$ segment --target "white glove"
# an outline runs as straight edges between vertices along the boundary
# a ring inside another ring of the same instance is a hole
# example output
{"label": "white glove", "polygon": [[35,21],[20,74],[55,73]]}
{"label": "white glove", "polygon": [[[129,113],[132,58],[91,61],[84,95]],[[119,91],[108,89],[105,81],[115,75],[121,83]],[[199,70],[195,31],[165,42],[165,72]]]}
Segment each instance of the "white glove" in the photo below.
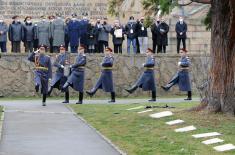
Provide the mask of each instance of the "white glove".
{"label": "white glove", "polygon": [[33,52],[35,53],[36,54],[40,51],[38,50]]}
{"label": "white glove", "polygon": [[141,64],[144,66],[145,64],[146,63]]}
{"label": "white glove", "polygon": [[180,35],[184,34],[182,33],[181,31]]}
{"label": "white glove", "polygon": [[63,64],[62,66],[61,64],[61,68],[64,68]]}
{"label": "white glove", "polygon": [[51,82],[51,80],[53,79],[49,78],[49,82]]}
{"label": "white glove", "polygon": [[178,62],[178,66],[182,65],[181,64],[181,62]]}
{"label": "white glove", "polygon": [[72,68],[72,65],[70,65],[70,68]]}

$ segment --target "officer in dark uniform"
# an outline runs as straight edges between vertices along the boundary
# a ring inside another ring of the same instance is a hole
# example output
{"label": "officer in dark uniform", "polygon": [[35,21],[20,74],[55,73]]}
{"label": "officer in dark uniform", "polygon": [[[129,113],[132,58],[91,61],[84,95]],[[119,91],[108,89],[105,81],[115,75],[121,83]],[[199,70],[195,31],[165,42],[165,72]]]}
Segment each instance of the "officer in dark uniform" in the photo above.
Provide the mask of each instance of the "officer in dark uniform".
{"label": "officer in dark uniform", "polygon": [[88,95],[92,97],[96,92],[99,89],[103,89],[103,91],[112,93],[111,94],[111,101],[108,102],[113,103],[115,102],[115,94],[113,80],[112,70],[114,59],[113,55],[112,54],[112,49],[107,47],[105,50],[105,56],[101,65],[103,69],[102,70],[101,75],[96,84],[94,88],[93,88],[89,91],[86,92]]}
{"label": "officer in dark uniform", "polygon": [[46,47],[43,45],[41,45],[39,50],[31,53],[29,57],[28,56],[28,60],[35,63],[35,70],[34,72],[35,76],[34,81],[35,79],[35,89],[37,93],[39,91],[39,87],[41,90],[41,94],[43,95],[42,106],[46,106],[46,99],[48,92],[48,83],[50,80],[52,76],[52,70],[51,61],[49,56],[45,55]]}
{"label": "officer in dark uniform", "polygon": [[155,78],[154,71],[155,63],[155,59],[153,54],[153,50],[149,48],[148,48],[146,52],[147,58],[146,57],[146,62],[142,65],[145,67],[145,71],[144,72],[140,77],[136,83],[129,89],[124,89],[131,94],[132,93],[138,88],[142,88],[143,91],[152,91],[152,99],[148,101],[152,102],[156,101],[156,91]]}
{"label": "officer in dark uniform", "polygon": [[181,49],[180,52],[181,57],[179,62],[178,63],[179,70],[178,71],[175,75],[166,86],[160,86],[166,91],[168,91],[173,85],[178,84],[180,90],[183,91],[187,91],[188,93],[188,98],[184,100],[192,100],[192,96],[191,85],[190,77],[189,73],[190,61],[189,57],[187,55],[187,50],[185,49]]}
{"label": "officer in dark uniform", "polygon": [[[58,54],[54,63],[54,65],[57,69],[56,72],[53,77],[52,80],[48,94],[49,97],[51,93],[53,89],[53,88],[57,88],[57,89],[61,90],[63,86],[67,80],[67,76],[66,68],[69,67],[69,55],[66,51],[64,46],[62,44],[60,47],[60,52],[59,56]],[[65,101],[62,103],[69,103],[69,91],[67,88],[65,91]]]}
{"label": "officer in dark uniform", "polygon": [[75,104],[82,104],[83,102],[84,90],[85,72],[86,59],[86,55],[84,54],[85,48],[84,46],[80,46],[78,49],[78,56],[77,56],[74,64],[70,66],[70,67],[72,71],[71,75],[69,76],[67,81],[64,85],[62,89],[62,91],[64,91],[70,86],[75,90],[79,92],[79,101]]}

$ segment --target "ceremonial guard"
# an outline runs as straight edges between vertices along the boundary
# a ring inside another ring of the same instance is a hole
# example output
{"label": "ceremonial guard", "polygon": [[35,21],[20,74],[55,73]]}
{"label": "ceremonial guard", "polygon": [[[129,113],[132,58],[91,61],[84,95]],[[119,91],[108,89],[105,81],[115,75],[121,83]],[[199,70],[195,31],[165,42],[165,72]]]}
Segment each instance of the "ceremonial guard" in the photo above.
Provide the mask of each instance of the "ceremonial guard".
{"label": "ceremonial guard", "polygon": [[50,42],[49,40],[51,35],[50,22],[47,21],[45,16],[41,16],[41,21],[37,23],[36,36],[38,37],[35,39],[38,39],[38,44],[41,45],[45,45],[46,51],[47,52],[49,46],[50,48]]}
{"label": "ceremonial guard", "polygon": [[35,79],[35,89],[37,93],[39,90],[40,89],[43,96],[42,102],[42,106],[46,106],[46,99],[48,92],[48,83],[50,80],[52,76],[52,70],[51,61],[49,56],[45,55],[45,51],[46,49],[44,45],[41,45],[39,50],[31,53],[29,57],[28,56],[28,60],[35,63],[35,70],[34,72],[35,76],[34,81]]}
{"label": "ceremonial guard", "polygon": [[143,91],[152,91],[152,99],[148,100],[151,102],[157,101],[156,100],[156,93],[155,76],[154,71],[155,63],[155,59],[153,54],[153,50],[149,48],[148,48],[146,52],[146,53],[147,56],[146,61],[143,65],[145,69],[144,73],[140,76],[139,80],[129,89],[124,89],[131,94],[132,93],[138,88],[142,88]]}
{"label": "ceremonial guard", "polygon": [[[52,92],[53,88],[58,88],[56,89],[62,90],[63,85],[64,85],[67,80],[67,76],[68,77],[70,73],[70,68],[69,70],[70,64],[70,59],[69,55],[66,51],[64,46],[62,44],[60,47],[60,54],[56,56],[56,61],[55,59],[54,65],[57,69],[52,79],[52,81],[50,85],[50,88],[48,92],[48,96],[50,96],[51,92]],[[69,103],[69,90],[67,89],[63,91],[65,91],[65,101],[62,103]]]}
{"label": "ceremonial guard", "polygon": [[115,94],[113,81],[113,77],[112,70],[114,59],[113,55],[112,50],[111,48],[106,48],[105,51],[105,56],[102,63],[101,62],[102,70],[101,75],[96,84],[91,90],[86,92],[91,98],[94,95],[98,89],[103,89],[103,91],[112,93],[111,94],[111,101],[108,102],[113,103],[115,102]]}
{"label": "ceremonial guard", "polygon": [[86,55],[84,54],[85,48],[84,46],[80,46],[78,50],[78,56],[77,56],[74,64],[70,66],[72,72],[70,76],[69,76],[67,81],[64,85],[62,89],[62,91],[65,91],[70,86],[75,90],[79,92],[79,101],[75,104],[82,104],[83,102],[84,90],[85,72],[86,59]]}
{"label": "ceremonial guard", "polygon": [[175,75],[166,86],[160,86],[166,91],[167,91],[173,86],[176,84],[178,84],[180,90],[183,91],[187,91],[188,93],[188,98],[184,100],[192,100],[192,96],[191,85],[190,77],[189,73],[190,61],[189,57],[187,55],[187,50],[183,49],[181,49],[180,52],[181,57],[179,62],[178,63],[179,70],[178,71]]}

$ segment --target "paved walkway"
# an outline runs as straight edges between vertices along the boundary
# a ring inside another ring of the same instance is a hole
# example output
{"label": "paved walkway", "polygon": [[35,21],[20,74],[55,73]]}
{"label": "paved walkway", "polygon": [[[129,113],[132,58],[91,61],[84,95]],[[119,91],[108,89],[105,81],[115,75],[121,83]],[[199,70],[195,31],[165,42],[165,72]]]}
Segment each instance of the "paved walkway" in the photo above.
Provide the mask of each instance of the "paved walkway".
{"label": "paved walkway", "polygon": [[[81,120],[79,119],[58,100],[48,100],[48,107],[41,107],[41,100],[17,100],[15,101],[0,101],[0,105],[4,105],[6,109],[3,131],[2,141],[0,143],[0,155],[117,155],[120,153],[116,150],[102,138],[92,129]],[[132,100],[119,99],[116,104],[141,103],[146,102],[148,99],[130,99]],[[169,102],[177,103],[183,101],[182,97],[174,99],[158,99],[158,102],[164,103]],[[86,100],[84,104],[98,104],[107,103],[108,99],[106,100]],[[75,104],[75,100],[70,102]],[[199,99],[195,99],[196,102]]]}
{"label": "paved walkway", "polygon": [[0,143],[0,155],[118,155],[119,153],[110,145],[104,140],[92,129],[76,117],[62,104],[57,101],[49,101],[47,108],[40,105],[40,101],[1,101],[0,105],[5,105],[6,109],[4,124],[3,129],[3,135],[2,140]]}

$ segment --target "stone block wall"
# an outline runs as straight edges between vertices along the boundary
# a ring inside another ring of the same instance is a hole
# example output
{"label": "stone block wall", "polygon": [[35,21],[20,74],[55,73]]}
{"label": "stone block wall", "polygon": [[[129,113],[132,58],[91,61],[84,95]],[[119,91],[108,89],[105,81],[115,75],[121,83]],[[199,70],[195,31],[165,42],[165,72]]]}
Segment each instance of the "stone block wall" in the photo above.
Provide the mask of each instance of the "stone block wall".
{"label": "stone block wall", "polygon": [[[34,83],[33,79],[34,77],[33,70],[34,64],[27,60],[27,54],[10,54],[6,55],[3,55],[0,61],[0,96],[24,96],[28,97],[37,95],[34,89]],[[115,55],[115,62],[113,71],[116,91],[119,97],[125,97],[129,95],[123,89],[132,85],[142,73],[143,69],[142,65],[145,61],[145,57],[141,55],[134,56],[120,55]],[[157,92],[158,96],[167,95],[178,95],[183,93],[178,91],[178,87],[174,87],[171,91],[167,93],[160,89],[160,86],[165,84],[176,73],[177,69],[177,63],[180,56],[172,54],[168,54],[166,55],[160,55],[156,56],[156,66],[155,71],[157,87],[158,87]],[[204,79],[206,79],[208,75],[209,60],[209,56],[195,55],[190,55],[192,62],[192,66],[191,71],[193,87],[193,93],[196,94],[198,93],[196,87],[203,83]],[[95,54],[89,55],[88,53],[87,58],[86,75],[85,90],[88,90],[94,85],[100,74],[100,65],[103,55],[101,54]],[[137,96],[150,95],[150,93],[148,92],[143,93],[140,89],[131,96]],[[106,94],[101,91],[97,91],[96,97],[103,96]],[[54,91],[53,94],[55,96],[62,95],[59,91]],[[70,88],[72,96],[77,96],[77,93],[71,90]],[[71,60],[75,60],[75,55],[71,55]],[[55,55],[51,55],[52,61],[55,59]]]}

